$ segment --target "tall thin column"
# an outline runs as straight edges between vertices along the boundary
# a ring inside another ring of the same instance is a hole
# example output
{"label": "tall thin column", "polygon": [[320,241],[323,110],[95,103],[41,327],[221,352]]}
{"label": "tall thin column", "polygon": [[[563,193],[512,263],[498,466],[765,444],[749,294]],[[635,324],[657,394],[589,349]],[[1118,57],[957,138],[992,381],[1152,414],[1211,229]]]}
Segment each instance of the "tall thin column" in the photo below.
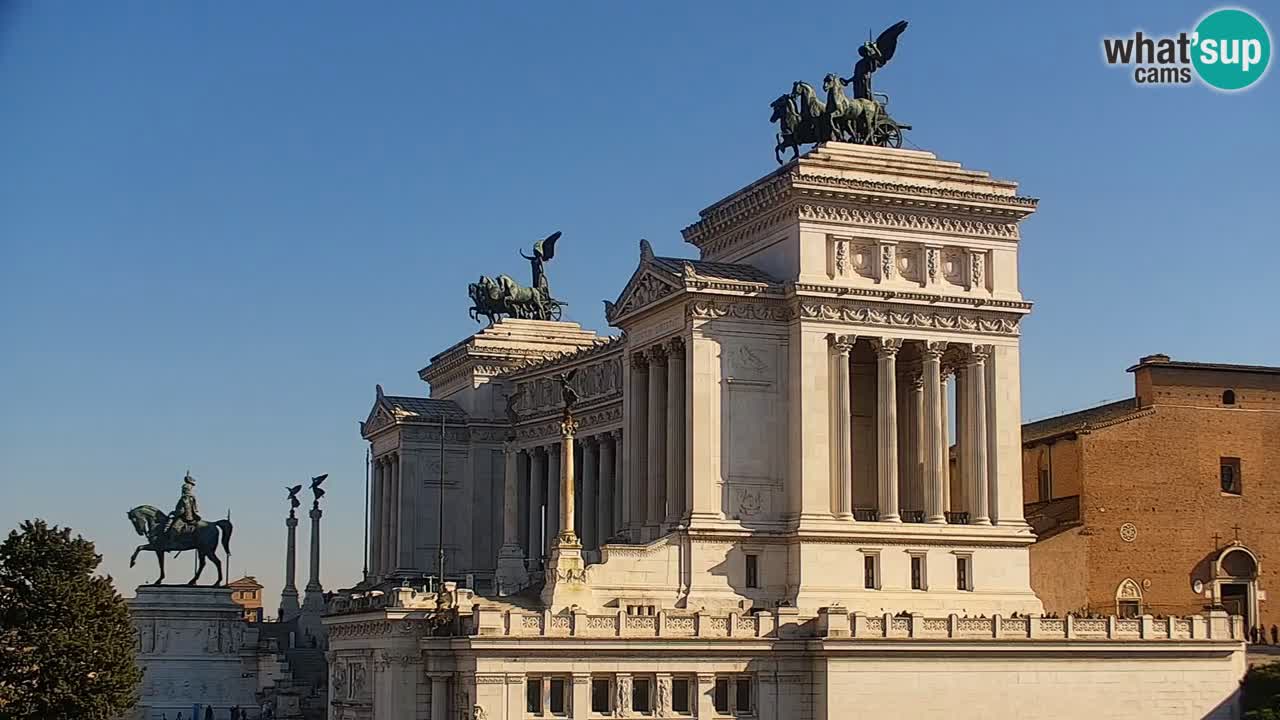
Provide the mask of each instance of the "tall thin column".
{"label": "tall thin column", "polygon": [[380,461],[382,468],[382,520],[380,531],[381,576],[385,577],[391,574],[395,568],[393,560],[394,502],[394,489],[391,470],[391,455],[383,455]]}
{"label": "tall thin column", "polygon": [[518,523],[517,536],[524,557],[529,557],[529,549],[527,543],[529,536],[529,514],[528,509],[530,505],[529,495],[530,487],[531,462],[530,449],[519,451],[517,460],[518,492],[517,505],[517,519]]}
{"label": "tall thin column", "polygon": [[[972,510],[970,503],[973,495],[972,478],[969,465],[971,441],[967,434],[972,428],[967,416],[970,408],[968,373],[966,365],[961,364],[956,367],[954,378],[955,390],[955,439],[956,459],[955,463],[949,463],[949,470],[952,474],[951,479],[952,496],[950,500],[949,509],[955,511],[969,512],[972,521]],[[955,497],[956,489],[960,490],[959,497]]]}
{"label": "tall thin column", "polygon": [[[545,553],[549,556],[559,534],[567,528],[562,524],[563,518],[563,512],[562,493],[564,482],[562,466],[565,453],[562,449],[561,444],[547,446],[547,471],[546,504],[544,543]],[[572,459],[572,448],[568,452],[568,456]]]}
{"label": "tall thin column", "polygon": [[879,520],[883,522],[900,522],[898,490],[897,404],[896,379],[896,355],[903,342],[899,339],[886,339],[876,340],[878,400],[877,405],[878,473],[878,490]]}
{"label": "tall thin column", "polygon": [[285,578],[285,583],[282,591],[280,606],[278,614],[280,621],[286,621],[297,615],[300,610],[296,585],[296,529],[298,522],[294,511],[291,507],[289,515],[286,520],[287,534],[287,544]]}
{"label": "tall thin column", "polygon": [[380,459],[374,459],[373,464],[372,495],[370,503],[369,536],[369,546],[368,550],[371,576],[377,579],[381,574],[381,538],[383,521],[382,506],[383,487],[382,482],[382,464]]}
{"label": "tall thin column", "polygon": [[596,437],[587,437],[581,442],[583,465],[581,469],[582,486],[581,490],[582,510],[579,522],[582,529],[582,541],[584,548],[591,549],[598,545],[599,522],[600,518],[597,509],[599,489],[599,479],[600,443]]}
{"label": "tall thin column", "polygon": [[614,467],[613,483],[614,491],[612,512],[613,520],[611,527],[612,534],[616,535],[625,529],[625,520],[624,509],[626,490],[624,484],[625,470],[623,465],[624,459],[624,443],[622,430],[616,430],[610,433],[613,447]]}
{"label": "tall thin column", "polygon": [[544,550],[543,535],[543,493],[546,486],[545,480],[546,470],[546,455],[545,448],[535,448],[531,451],[528,518],[528,556],[530,569],[540,566]]}
{"label": "tall thin column", "polygon": [[514,434],[504,442],[503,450],[504,462],[504,473],[502,507],[502,541],[498,551],[495,572],[499,595],[508,595],[517,591],[524,583],[526,576],[524,570],[523,558],[524,554],[520,546],[519,535],[519,513],[518,509],[520,472],[520,454],[516,448]]}
{"label": "tall thin column", "polygon": [[634,540],[639,540],[646,513],[645,503],[648,465],[648,412],[649,378],[648,363],[643,352],[636,352],[631,358],[629,405],[630,409],[630,425],[628,429],[627,453],[630,460],[628,472],[625,476],[626,491],[624,495],[623,515],[627,531]]}
{"label": "tall thin column", "polygon": [[999,484],[999,414],[997,410],[997,400],[994,346],[986,346],[990,352],[985,362],[986,433],[987,443],[987,482],[988,508],[991,524],[998,524],[1000,520]]}
{"label": "tall thin column", "polygon": [[950,436],[950,424],[948,382],[948,378],[952,371],[944,366],[941,370],[940,379],[940,404],[941,408],[939,421],[941,425],[941,437],[943,445],[942,483],[943,491],[943,510],[952,510],[951,485]]}
{"label": "tall thin column", "polygon": [[617,530],[614,524],[614,509],[615,505],[614,494],[617,477],[616,472],[615,447],[614,432],[610,432],[597,436],[599,477],[596,512],[597,520],[597,545],[605,545]]}
{"label": "tall thin column", "polygon": [[649,358],[648,409],[648,468],[644,502],[646,539],[652,539],[658,535],[665,516],[666,482],[666,437],[667,425],[666,408],[667,376],[664,351],[659,345],[648,349]]}
{"label": "tall thin column", "polygon": [[985,362],[990,353],[990,345],[974,345],[969,355],[967,367],[967,377],[969,402],[966,417],[972,427],[967,434],[970,440],[968,453],[973,496],[971,502],[972,523],[979,525],[990,525],[987,453],[987,402]]}
{"label": "tall thin column", "polygon": [[946,345],[942,342],[925,342],[922,351],[922,365],[924,388],[925,435],[924,439],[925,453],[924,467],[926,518],[927,523],[941,524],[946,522],[943,501],[944,466],[947,442],[947,437],[942,415],[943,408],[942,399],[941,357]]}
{"label": "tall thin column", "polygon": [[307,596],[307,600],[311,601],[311,594],[321,592],[321,586],[319,578],[321,555],[320,521],[323,515],[317,501],[309,513],[311,522],[309,579],[305,589]]}
{"label": "tall thin column", "polygon": [[391,455],[391,473],[393,490],[393,527],[391,547],[391,568],[397,571],[406,567],[403,557],[404,530],[405,506],[401,472],[401,458],[397,452]]}
{"label": "tall thin column", "polygon": [[833,335],[828,336],[832,351],[832,367],[833,377],[831,393],[834,425],[832,442],[834,447],[832,477],[834,481],[834,513],[837,518],[850,520],[854,518],[852,510],[852,407],[850,371],[850,354],[856,339],[853,335]]}
{"label": "tall thin column", "polygon": [[562,544],[576,545],[579,541],[574,532],[575,524],[575,472],[574,433],[576,429],[576,422],[571,419],[566,419],[561,424],[561,442],[559,486],[560,493],[559,502],[559,523],[560,529],[558,542]]}
{"label": "tall thin column", "polygon": [[919,488],[919,474],[921,470],[921,406],[923,398],[923,383],[919,372],[913,370],[902,374],[903,381],[898,389],[899,485],[899,502],[903,514],[923,511],[923,494]]}
{"label": "tall thin column", "polygon": [[685,495],[684,485],[685,467],[685,374],[684,369],[685,347],[682,339],[674,338],[667,345],[667,370],[666,375],[667,387],[666,408],[667,412],[666,465],[666,510],[664,524],[668,529],[678,526],[685,513],[683,502]]}

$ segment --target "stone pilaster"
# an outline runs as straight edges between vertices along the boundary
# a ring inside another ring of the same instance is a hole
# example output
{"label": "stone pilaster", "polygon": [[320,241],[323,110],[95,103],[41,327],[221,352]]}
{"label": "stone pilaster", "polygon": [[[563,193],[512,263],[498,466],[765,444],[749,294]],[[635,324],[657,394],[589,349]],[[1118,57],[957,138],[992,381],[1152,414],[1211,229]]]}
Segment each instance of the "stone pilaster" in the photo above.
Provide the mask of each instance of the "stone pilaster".
{"label": "stone pilaster", "polygon": [[502,543],[497,557],[496,578],[499,595],[509,595],[519,590],[527,581],[518,533],[519,517],[518,501],[519,465],[518,453],[513,440],[507,440],[503,446],[504,462],[504,478]]}
{"label": "stone pilaster", "polygon": [[648,457],[644,499],[645,515],[645,539],[652,539],[658,535],[665,516],[666,487],[667,407],[667,370],[664,351],[661,346],[654,346],[648,349],[649,365],[648,404]]}
{"label": "stone pilaster", "polygon": [[600,442],[594,437],[587,437],[581,442],[583,463],[581,470],[582,487],[580,493],[583,509],[580,515],[580,526],[582,530],[582,541],[585,548],[592,549],[598,546],[599,526],[599,514],[595,511],[598,505],[599,488]]}
{"label": "stone pilaster", "polygon": [[296,529],[298,521],[292,508],[286,520],[287,534],[285,581],[281,596],[280,608],[278,613],[280,622],[287,621],[299,614],[300,608],[296,586]]}
{"label": "stone pilaster", "polygon": [[540,567],[543,554],[543,493],[546,487],[545,477],[546,455],[543,448],[535,448],[531,450],[530,465],[528,520],[528,566],[531,571]]}
{"label": "stone pilaster", "polygon": [[940,373],[941,431],[941,439],[943,444],[942,467],[942,475],[943,505],[944,510],[952,510],[951,483],[951,468],[949,448],[950,442],[949,432],[950,428],[950,421],[948,383],[952,372],[949,368],[942,367]]}
{"label": "stone pilaster", "polygon": [[683,340],[675,337],[666,346],[667,369],[666,374],[667,390],[666,405],[667,427],[665,473],[666,478],[664,526],[668,529],[678,526],[686,513],[683,502],[685,497],[684,481],[685,471],[685,348]]}
{"label": "stone pilaster", "polygon": [[852,335],[839,335],[833,334],[828,336],[832,352],[832,397],[833,433],[832,442],[833,514],[839,519],[850,520],[854,518],[852,510],[852,407],[850,371],[850,355],[856,338]]}
{"label": "stone pilaster", "polygon": [[380,535],[382,522],[381,517],[381,497],[382,493],[381,478],[381,464],[380,460],[374,460],[370,485],[369,513],[368,524],[368,541],[369,545],[366,549],[371,577],[376,578],[380,576]]}
{"label": "stone pilaster", "polygon": [[636,352],[631,357],[629,385],[630,391],[627,398],[629,426],[627,432],[626,452],[629,459],[628,470],[624,477],[625,491],[623,495],[623,519],[626,530],[633,540],[639,540],[645,517],[646,480],[648,467],[648,421],[649,370],[647,360],[642,352]]}
{"label": "stone pilaster", "polygon": [[390,455],[385,455],[381,458],[383,491],[382,496],[382,519],[380,536],[381,574],[384,578],[391,574],[395,568],[393,556],[394,536],[394,524],[395,492],[392,473],[392,459]]}
{"label": "stone pilaster", "polygon": [[392,499],[392,508],[393,526],[390,545],[391,555],[389,566],[390,571],[395,572],[405,568],[404,555],[404,537],[405,499],[403,491],[401,473],[401,459],[398,453],[394,453],[391,457],[390,471],[392,479],[393,494]]}
{"label": "stone pilaster", "polygon": [[[548,445],[547,450],[546,503],[544,539],[544,553],[549,557],[555,544],[558,534],[564,530],[562,505],[564,481],[563,474],[563,442],[558,445]],[[572,459],[572,444],[567,451]],[[571,461],[567,467],[572,467]]]}
{"label": "stone pilaster", "polygon": [[922,351],[922,364],[924,391],[924,479],[926,522],[937,524],[946,523],[943,485],[945,478],[945,467],[947,444],[947,435],[944,423],[944,396],[942,392],[941,357],[946,345],[942,342],[925,342]]}
{"label": "stone pilaster", "polygon": [[624,530],[625,515],[624,510],[626,491],[624,484],[625,475],[624,458],[626,450],[624,442],[624,431],[620,429],[612,432],[611,436],[613,440],[614,456],[614,482],[613,515],[612,534],[618,534]]}
{"label": "stone pilaster", "polygon": [[901,339],[879,339],[874,342],[877,359],[877,375],[878,395],[877,399],[878,487],[879,520],[883,522],[900,522],[898,490],[897,398],[896,383],[896,355],[902,344]]}
{"label": "stone pilaster", "polygon": [[616,445],[615,431],[598,436],[598,463],[599,471],[596,516],[597,545],[604,545],[617,531],[615,520],[615,494],[617,479],[616,469],[617,462],[615,457]]}
{"label": "stone pilaster", "polygon": [[969,440],[968,461],[973,495],[971,501],[971,523],[978,525],[991,525],[989,507],[989,480],[987,459],[988,447],[986,371],[985,363],[991,352],[991,347],[987,345],[974,345],[967,360],[968,406],[966,418],[971,427],[967,435]]}

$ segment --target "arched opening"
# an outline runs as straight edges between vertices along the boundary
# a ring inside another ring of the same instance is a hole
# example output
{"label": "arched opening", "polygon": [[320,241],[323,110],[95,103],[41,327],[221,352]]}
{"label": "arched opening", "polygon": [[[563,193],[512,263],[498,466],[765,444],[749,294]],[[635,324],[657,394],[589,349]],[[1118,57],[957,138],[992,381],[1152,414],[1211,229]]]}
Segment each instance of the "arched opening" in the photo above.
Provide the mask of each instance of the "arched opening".
{"label": "arched opening", "polygon": [[1234,544],[1223,549],[1215,564],[1215,594],[1218,602],[1229,614],[1242,616],[1246,628],[1251,627],[1257,618],[1257,580],[1259,565],[1257,557],[1249,550],[1242,545]]}
{"label": "arched opening", "polygon": [[1118,587],[1116,594],[1116,616],[1123,618],[1136,618],[1142,615],[1142,591],[1137,582],[1130,578],[1126,578]]}
{"label": "arched opening", "polygon": [[1235,405],[1236,401],[1236,397],[1234,391],[1229,388],[1222,393],[1222,405]]}

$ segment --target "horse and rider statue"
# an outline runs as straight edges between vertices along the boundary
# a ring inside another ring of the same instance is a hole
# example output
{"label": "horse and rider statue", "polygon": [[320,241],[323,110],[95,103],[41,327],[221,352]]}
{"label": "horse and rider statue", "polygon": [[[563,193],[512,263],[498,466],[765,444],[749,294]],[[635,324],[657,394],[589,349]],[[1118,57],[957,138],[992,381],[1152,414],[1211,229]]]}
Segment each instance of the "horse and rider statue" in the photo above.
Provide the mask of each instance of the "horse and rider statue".
{"label": "horse and rider statue", "polygon": [[130,558],[130,568],[135,565],[138,554],[145,550],[154,551],[159,567],[159,577],[155,584],[162,584],[165,576],[164,555],[167,551],[178,553],[189,550],[197,551],[198,562],[195,574],[187,584],[195,586],[208,561],[213,563],[219,574],[214,586],[221,586],[224,580],[221,563],[216,553],[220,541],[225,556],[230,557],[229,544],[233,528],[229,519],[208,522],[201,519],[194,491],[196,481],[188,472],[184,478],[180,496],[172,513],[165,513],[152,505],[141,505],[128,511],[127,515],[137,534],[146,538],[147,542],[137,547]]}
{"label": "horse and rider statue", "polygon": [[522,257],[531,262],[532,284],[528,288],[504,273],[495,277],[481,276],[478,282],[468,284],[468,294],[473,304],[468,313],[472,319],[479,321],[480,316],[486,316],[491,327],[502,316],[520,319],[547,320],[560,321],[564,304],[551,296],[544,265],[554,258],[556,242],[562,234],[558,231],[545,238],[534,243],[532,256],[521,253]]}
{"label": "horse and rider statue", "polygon": [[[822,85],[826,100],[821,99],[813,86],[803,81],[794,82],[790,93],[781,95],[771,103],[772,113],[770,120],[779,124],[775,156],[778,163],[783,164],[782,151],[789,148],[793,159],[798,157],[801,145],[836,141],[901,148],[903,130],[911,128],[892,119],[886,110],[887,96],[872,92],[871,76],[894,56],[899,35],[907,28],[907,21],[900,21],[884,31],[873,41],[869,41],[859,48],[860,59],[855,65],[852,77],[844,78],[834,72],[826,75]],[[853,98],[846,96],[845,88],[853,85]]]}

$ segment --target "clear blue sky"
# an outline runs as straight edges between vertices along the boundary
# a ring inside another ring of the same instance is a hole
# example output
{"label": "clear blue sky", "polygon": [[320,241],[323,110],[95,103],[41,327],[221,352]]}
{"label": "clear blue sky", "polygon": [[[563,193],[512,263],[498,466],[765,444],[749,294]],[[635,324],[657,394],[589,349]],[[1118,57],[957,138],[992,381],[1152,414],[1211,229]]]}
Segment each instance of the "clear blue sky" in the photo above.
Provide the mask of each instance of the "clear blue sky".
{"label": "clear blue sky", "polygon": [[[896,3],[891,11],[867,11],[852,3],[784,7],[775,2],[445,3],[37,3],[0,1],[0,529],[35,515],[73,526],[95,540],[124,591],[155,575],[151,556],[127,570],[127,554],[138,541],[123,514],[142,502],[170,509],[189,466],[207,517],[234,510],[234,572],[258,575],[274,608],[283,574],[283,487],[324,471],[331,474],[326,517],[326,587],[350,584],[360,573],[364,448],[357,431],[379,381],[393,393],[425,394],[416,372],[432,354],[477,328],[466,316],[465,283],[482,273],[526,271],[515,250],[556,228],[566,233],[549,274],[575,321],[604,330],[601,299],[614,296],[637,262],[637,238],[648,237],[660,254],[692,254],[678,233],[702,207],[774,168],[768,102],[800,78],[817,83],[827,71],[849,71],[867,31],[910,19],[897,56],[877,78],[916,146],[1014,180],[1043,203],[1022,234],[1022,291],[1038,305],[1024,327],[1024,412],[1031,419],[1131,393],[1126,367],[1144,353],[1163,352],[1185,359],[1280,365],[1275,293],[1280,276],[1276,223],[1280,77],[1273,72],[1251,92],[1228,96],[1199,87],[1142,89],[1100,59],[1102,35],[1186,30],[1213,5],[1190,3]],[[185,579],[191,560],[171,561],[172,579]]]}

